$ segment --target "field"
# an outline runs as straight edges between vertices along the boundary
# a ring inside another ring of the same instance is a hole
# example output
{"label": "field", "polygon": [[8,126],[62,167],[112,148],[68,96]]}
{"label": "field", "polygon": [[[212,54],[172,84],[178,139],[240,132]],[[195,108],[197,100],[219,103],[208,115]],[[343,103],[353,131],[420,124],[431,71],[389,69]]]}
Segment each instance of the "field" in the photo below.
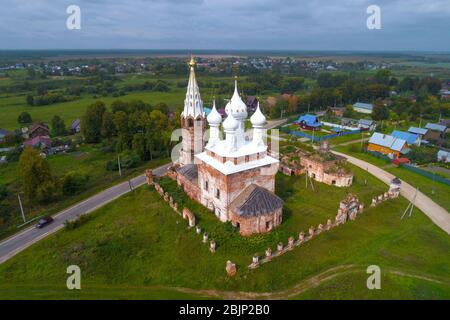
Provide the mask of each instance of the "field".
{"label": "field", "polygon": [[363,160],[382,168],[410,184],[415,187],[418,187],[420,191],[425,194],[448,211],[450,210],[450,186],[423,176],[400,167],[395,167],[385,160],[374,156],[368,153],[358,152],[353,152],[351,145],[348,145],[335,147],[336,151],[342,152]]}
{"label": "field", "polygon": [[[31,207],[26,198],[22,197],[23,204],[26,214],[28,220],[43,214],[55,213],[100,191],[106,188],[144,172],[145,168],[152,167],[156,167],[168,162],[168,159],[159,159],[142,164],[136,168],[122,170],[122,177],[120,177],[117,171],[110,171],[106,170],[106,165],[108,161],[114,161],[117,157],[116,153],[104,153],[99,146],[83,145],[76,151],[71,153],[54,155],[48,157],[48,161],[54,176],[60,178],[66,174],[74,171],[80,174],[86,174],[89,178],[85,190],[79,194],[71,196],[64,196],[56,202],[46,205]],[[0,184],[4,184],[11,185],[11,189],[17,191],[20,187],[20,178],[18,162],[14,162],[0,166]],[[17,202],[17,211],[12,214],[10,220],[0,228],[0,238],[4,238],[14,232],[17,232],[17,226],[23,223]],[[16,200],[15,193],[12,197]]]}
{"label": "field", "polygon": [[19,125],[16,120],[21,112],[28,112],[34,121],[41,121],[49,123],[54,115],[59,115],[65,122],[68,127],[75,119],[82,117],[88,105],[93,103],[98,100],[103,101],[108,107],[115,99],[120,99],[124,101],[141,100],[147,103],[154,104],[163,102],[173,109],[182,105],[185,93],[185,89],[174,89],[169,92],[134,92],[118,98],[112,97],[103,97],[93,98],[92,96],[84,95],[79,99],[71,101],[44,106],[30,106],[25,103],[25,95],[15,96],[0,96],[0,112],[2,112],[2,116],[0,119],[0,128],[11,130],[16,129]]}
{"label": "field", "polygon": [[[359,298],[375,299],[388,298],[424,298],[441,299],[448,298],[450,293],[449,262],[450,239],[416,208],[411,218],[400,220],[401,213],[408,203],[402,198],[386,202],[375,208],[368,207],[371,196],[386,190],[387,186],[358,168],[352,167],[355,172],[355,183],[350,189],[342,189],[315,183],[316,192],[305,188],[304,177],[277,176],[277,193],[285,200],[284,221],[278,229],[267,235],[242,238],[227,224],[220,223],[213,215],[191,203],[186,202],[196,215],[198,223],[217,243],[217,253],[211,254],[198,235],[149,187],[142,187],[124,196],[91,214],[89,220],[75,230],[63,230],[36,244],[0,266],[0,299],[50,298],[61,299],[100,298],[109,299],[124,298],[151,299],[164,298],[179,299],[196,297],[223,298],[241,298],[250,296],[254,298]],[[269,243],[273,250],[278,240],[286,243],[288,235],[297,235],[299,231],[306,231],[309,226],[324,222],[336,214],[338,203],[349,191],[357,193],[368,208],[358,219],[336,228],[252,271],[246,269],[254,252],[261,254]],[[70,291],[66,289],[66,267],[73,264],[80,266],[82,273],[82,291]],[[365,289],[367,265],[379,265],[382,271],[382,290],[370,290]],[[227,278],[224,268],[227,259],[237,263],[239,273],[233,278]],[[332,278],[325,278],[325,274],[333,274]]]}

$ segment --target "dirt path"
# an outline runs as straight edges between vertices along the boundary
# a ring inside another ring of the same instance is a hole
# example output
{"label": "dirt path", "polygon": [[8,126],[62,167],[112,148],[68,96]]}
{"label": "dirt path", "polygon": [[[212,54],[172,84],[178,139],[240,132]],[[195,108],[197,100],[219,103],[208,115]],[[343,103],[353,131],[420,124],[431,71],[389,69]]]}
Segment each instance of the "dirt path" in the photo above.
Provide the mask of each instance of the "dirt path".
{"label": "dirt path", "polygon": [[368,141],[371,138],[369,137],[360,139],[357,140],[353,140],[345,142],[339,143],[332,145],[330,146],[333,147],[340,146],[344,146],[357,143]]}
{"label": "dirt path", "polygon": [[[414,205],[418,207],[423,212],[438,226],[448,234],[450,234],[450,215],[448,211],[439,205],[419,190],[416,196],[416,188],[402,180],[401,191],[401,195],[410,201],[414,201]],[[360,159],[351,156],[346,154],[335,151],[331,151],[334,153],[346,157],[349,162],[367,171],[385,183],[389,185],[394,176],[390,173],[378,167]]]}
{"label": "dirt path", "polygon": [[[341,265],[327,270],[309,278],[286,290],[275,292],[250,292],[236,291],[204,290],[200,290],[178,287],[166,287],[169,289],[184,293],[198,295],[204,297],[235,300],[260,299],[264,299],[279,300],[292,298],[310,289],[315,288],[324,283],[335,278],[349,274],[361,272],[366,272],[365,267],[353,265]],[[450,282],[434,278],[428,276],[412,274],[390,268],[384,268],[382,272],[404,277],[408,277],[450,286]]]}

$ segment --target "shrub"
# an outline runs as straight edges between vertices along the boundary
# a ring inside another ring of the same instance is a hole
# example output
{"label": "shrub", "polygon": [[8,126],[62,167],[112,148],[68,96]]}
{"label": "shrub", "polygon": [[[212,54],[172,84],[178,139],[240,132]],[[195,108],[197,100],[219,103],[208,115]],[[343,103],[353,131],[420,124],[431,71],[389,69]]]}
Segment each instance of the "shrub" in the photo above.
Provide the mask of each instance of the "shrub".
{"label": "shrub", "polygon": [[5,199],[8,194],[8,191],[6,186],[4,185],[0,185],[0,201],[4,199]]}
{"label": "shrub", "polygon": [[90,216],[88,215],[82,215],[77,218],[78,219],[72,220],[67,220],[64,222],[64,226],[65,230],[73,230],[77,228],[85,223],[90,220]]}
{"label": "shrub", "polygon": [[69,196],[78,194],[84,190],[87,182],[89,179],[88,175],[81,174],[74,172],[70,172],[63,177],[62,182],[62,188],[63,194]]}
{"label": "shrub", "polygon": [[[137,154],[133,152],[128,151],[122,154],[121,153],[120,158],[121,169],[134,168],[136,167],[142,162]],[[116,159],[113,160],[109,161],[108,160],[106,167],[106,169],[110,171],[114,171],[118,170],[118,163]]]}

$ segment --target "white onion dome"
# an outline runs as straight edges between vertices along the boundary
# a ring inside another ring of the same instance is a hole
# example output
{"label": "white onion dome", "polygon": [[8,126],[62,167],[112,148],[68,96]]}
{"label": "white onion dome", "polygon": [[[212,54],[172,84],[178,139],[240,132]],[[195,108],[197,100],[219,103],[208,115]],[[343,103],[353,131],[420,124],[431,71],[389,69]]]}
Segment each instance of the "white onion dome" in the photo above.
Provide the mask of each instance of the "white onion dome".
{"label": "white onion dome", "polygon": [[245,103],[244,103],[239,95],[237,87],[237,80],[235,80],[235,87],[233,96],[227,104],[225,108],[227,115],[232,114],[233,114],[234,118],[237,119],[241,120],[246,119],[248,115],[247,112],[247,107]]}
{"label": "white onion dome", "polygon": [[262,127],[266,122],[266,118],[261,111],[260,108],[259,102],[258,102],[256,111],[254,113],[250,118],[250,120],[253,126],[258,127]]}
{"label": "white onion dome", "polygon": [[239,126],[239,122],[234,118],[232,113],[230,113],[224,121],[223,124],[223,129],[226,131],[235,131]]}
{"label": "white onion dome", "polygon": [[213,102],[213,106],[211,112],[208,114],[207,119],[208,123],[211,125],[220,125],[221,121],[222,123],[222,118],[219,112],[217,111],[215,103],[215,99]]}

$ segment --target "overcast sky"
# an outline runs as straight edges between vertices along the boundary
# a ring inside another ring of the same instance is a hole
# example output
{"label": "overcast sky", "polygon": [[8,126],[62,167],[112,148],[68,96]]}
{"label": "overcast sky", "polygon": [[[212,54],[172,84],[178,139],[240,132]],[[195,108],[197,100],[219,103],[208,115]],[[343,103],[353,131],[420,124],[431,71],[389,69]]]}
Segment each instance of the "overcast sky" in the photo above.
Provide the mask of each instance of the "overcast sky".
{"label": "overcast sky", "polygon": [[[0,49],[195,49],[334,50],[405,50],[450,51],[450,0],[259,0],[1,0],[0,31]],[[73,3],[81,8],[81,30],[67,30],[66,25],[66,8]],[[369,30],[366,25],[368,5],[377,4],[381,9],[381,30]]]}

